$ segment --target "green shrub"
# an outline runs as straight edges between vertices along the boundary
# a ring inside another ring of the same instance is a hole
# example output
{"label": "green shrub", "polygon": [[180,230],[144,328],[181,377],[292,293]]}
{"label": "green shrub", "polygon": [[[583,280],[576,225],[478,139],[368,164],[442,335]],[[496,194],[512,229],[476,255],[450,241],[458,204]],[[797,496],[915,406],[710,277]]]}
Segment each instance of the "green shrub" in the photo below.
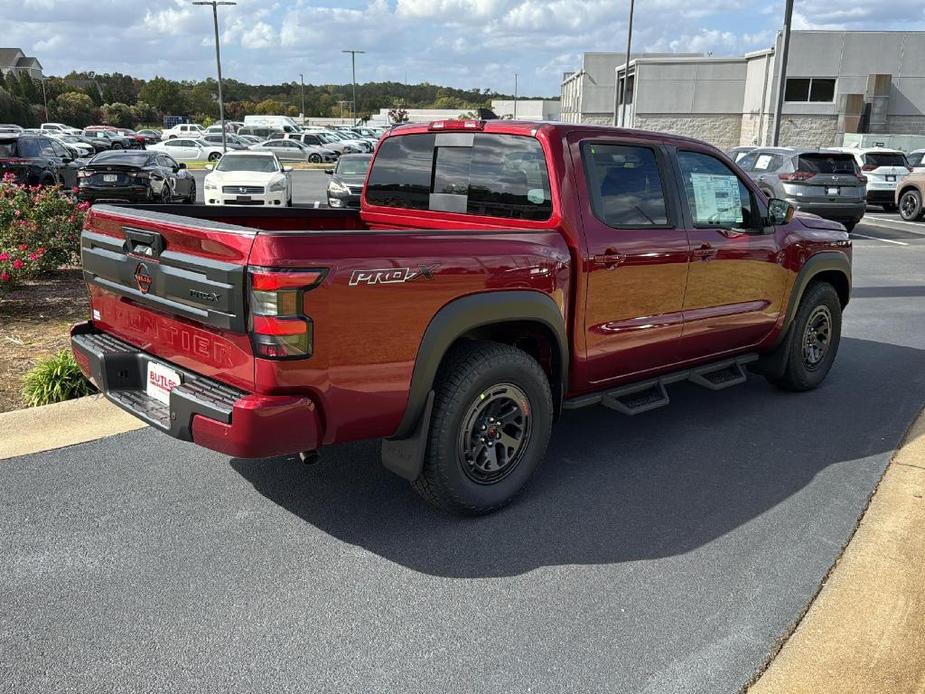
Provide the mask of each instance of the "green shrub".
{"label": "green shrub", "polygon": [[24,379],[23,398],[26,405],[32,407],[69,400],[94,393],[95,389],[83,375],[69,350],[63,350],[55,355],[42,361],[29,371]]}

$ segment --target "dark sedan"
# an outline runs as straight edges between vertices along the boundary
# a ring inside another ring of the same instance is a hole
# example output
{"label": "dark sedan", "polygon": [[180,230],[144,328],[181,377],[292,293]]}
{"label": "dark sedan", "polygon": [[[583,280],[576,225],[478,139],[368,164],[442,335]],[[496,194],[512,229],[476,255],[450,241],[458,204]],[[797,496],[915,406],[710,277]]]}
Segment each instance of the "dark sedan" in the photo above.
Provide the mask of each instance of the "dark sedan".
{"label": "dark sedan", "polygon": [[73,154],[68,151],[63,144],[55,141],[51,138],[39,135],[0,134],[0,176],[11,173],[19,183],[30,185],[61,185],[69,189],[76,185],[77,177],[77,168]]}
{"label": "dark sedan", "polygon": [[79,172],[79,187],[78,196],[80,200],[97,201],[156,202],[168,203],[178,201],[193,204],[196,199],[196,181],[183,163],[178,163],[165,153],[150,151],[121,151],[105,152],[97,155]]}
{"label": "dark sedan", "polygon": [[356,208],[360,207],[360,198],[362,189],[372,157],[370,154],[347,154],[340,157],[335,168],[326,171],[331,177],[327,191],[328,203],[330,207],[346,208],[344,207]]}

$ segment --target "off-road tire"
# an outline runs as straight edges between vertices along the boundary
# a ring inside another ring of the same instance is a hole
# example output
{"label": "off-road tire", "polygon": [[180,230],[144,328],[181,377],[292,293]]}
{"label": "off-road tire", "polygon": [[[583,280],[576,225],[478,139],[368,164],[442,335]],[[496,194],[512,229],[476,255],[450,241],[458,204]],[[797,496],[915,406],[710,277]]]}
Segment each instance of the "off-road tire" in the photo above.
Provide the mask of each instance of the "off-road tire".
{"label": "off-road tire", "polygon": [[[768,378],[770,382],[783,389],[798,392],[811,390],[819,386],[826,377],[835,359],[840,341],[842,318],[841,302],[835,288],[827,282],[815,282],[810,285],[802,298],[791,328],[792,332],[790,339],[782,344],[780,348],[788,350],[786,367],[781,378]],[[821,319],[829,321],[825,350],[819,361],[813,364],[807,353],[811,339],[809,325]]]}
{"label": "off-road tire", "polygon": [[[532,357],[518,348],[493,342],[465,341],[454,347],[444,360],[435,382],[435,397],[422,473],[411,484],[417,493],[436,508],[459,515],[481,515],[500,509],[521,492],[542,461],[549,441],[553,417],[553,406],[549,382],[544,371]],[[464,447],[466,421],[473,422],[473,409],[506,386],[526,397],[526,432],[518,454],[511,457],[510,469],[495,481],[475,481],[473,466],[467,465]]]}

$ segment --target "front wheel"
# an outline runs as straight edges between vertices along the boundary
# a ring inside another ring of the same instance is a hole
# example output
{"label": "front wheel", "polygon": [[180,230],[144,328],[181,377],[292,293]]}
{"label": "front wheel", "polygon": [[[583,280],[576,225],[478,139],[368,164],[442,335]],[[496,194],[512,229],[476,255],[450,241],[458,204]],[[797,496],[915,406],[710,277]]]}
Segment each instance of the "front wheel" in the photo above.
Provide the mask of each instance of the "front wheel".
{"label": "front wheel", "polygon": [[553,407],[549,382],[541,366],[528,354],[512,346],[489,342],[463,342],[453,349],[440,369],[435,386],[435,400],[422,472],[412,485],[419,495],[437,508],[461,515],[478,515],[491,512],[505,506],[524,488],[544,457],[551,431]]}
{"label": "front wheel", "polygon": [[219,152],[211,152],[208,156],[208,161],[210,162],[214,162],[219,160],[222,156],[223,155]]}
{"label": "front wheel", "polygon": [[922,216],[923,211],[922,206],[922,195],[916,190],[908,190],[902,194],[899,204],[899,212],[903,220],[910,221],[918,221]]}
{"label": "front wheel", "polygon": [[786,367],[780,378],[768,379],[774,384],[786,390],[805,391],[818,387],[826,377],[834,361],[839,346],[842,320],[842,306],[838,295],[833,285],[823,282],[818,282],[810,285],[802,298],[791,328],[790,338],[780,348],[788,350]]}

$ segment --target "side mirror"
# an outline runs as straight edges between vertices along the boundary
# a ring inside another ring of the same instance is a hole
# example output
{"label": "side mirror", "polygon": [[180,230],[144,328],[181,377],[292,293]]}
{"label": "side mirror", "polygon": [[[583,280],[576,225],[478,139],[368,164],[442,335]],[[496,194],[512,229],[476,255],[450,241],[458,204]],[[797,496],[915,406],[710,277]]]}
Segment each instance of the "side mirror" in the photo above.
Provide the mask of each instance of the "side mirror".
{"label": "side mirror", "polygon": [[[178,164],[178,169],[186,169],[187,167],[186,163],[181,162],[179,163]],[[206,168],[210,170],[212,169],[212,165],[207,165]]]}
{"label": "side mirror", "polygon": [[334,169],[325,169],[324,172],[325,173],[329,175],[333,175],[335,173]]}
{"label": "side mirror", "polygon": [[768,207],[768,223],[775,226],[787,224],[792,220],[795,210],[791,205],[784,200],[775,198],[771,198]]}
{"label": "side mirror", "polygon": [[283,173],[288,173],[292,171],[293,170],[292,167],[281,166],[281,169]]}

